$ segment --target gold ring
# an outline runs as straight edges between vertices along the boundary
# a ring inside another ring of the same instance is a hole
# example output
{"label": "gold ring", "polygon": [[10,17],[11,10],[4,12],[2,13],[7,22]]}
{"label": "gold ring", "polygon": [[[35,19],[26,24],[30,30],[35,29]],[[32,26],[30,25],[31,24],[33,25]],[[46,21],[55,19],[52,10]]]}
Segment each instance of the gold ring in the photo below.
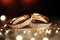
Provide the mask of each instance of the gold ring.
{"label": "gold ring", "polygon": [[35,20],[37,20],[47,23],[49,22],[49,19],[45,16],[41,15],[43,14],[34,13],[33,15],[32,13],[32,18],[33,22]]}
{"label": "gold ring", "polygon": [[8,24],[9,27],[14,28],[22,28],[28,25],[29,25],[32,20],[32,17],[29,15],[24,15],[17,18],[11,20],[13,21],[9,21],[11,22]]}
{"label": "gold ring", "polygon": [[[41,27],[39,28],[48,28],[51,24],[52,23],[48,23],[49,21],[49,19],[45,16],[41,15],[43,14],[34,13],[33,15],[32,13],[32,21],[29,25],[29,27],[34,28]],[[36,23],[35,19],[36,21],[37,19],[38,23]],[[41,21],[45,23],[38,22]],[[47,27],[45,27],[45,26],[46,26]]]}

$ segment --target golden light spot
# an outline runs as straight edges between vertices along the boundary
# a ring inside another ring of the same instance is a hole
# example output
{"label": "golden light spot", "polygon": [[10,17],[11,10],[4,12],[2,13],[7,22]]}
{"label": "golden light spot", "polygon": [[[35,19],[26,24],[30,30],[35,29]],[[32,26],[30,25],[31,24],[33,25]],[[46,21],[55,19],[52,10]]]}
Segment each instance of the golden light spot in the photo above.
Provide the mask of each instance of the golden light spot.
{"label": "golden light spot", "polygon": [[2,35],[2,32],[0,32],[0,35]]}
{"label": "golden light spot", "polygon": [[58,30],[56,30],[56,33],[58,33]]}
{"label": "golden light spot", "polygon": [[48,34],[51,34],[51,30],[46,30],[47,35]]}
{"label": "golden light spot", "polygon": [[32,40],[36,40],[33,36],[31,39]]}
{"label": "golden light spot", "polygon": [[35,34],[34,32],[34,36],[37,36],[38,35],[37,31]]}
{"label": "golden light spot", "polygon": [[6,30],[5,35],[7,35],[10,31],[11,30]]}
{"label": "golden light spot", "polygon": [[26,31],[23,32],[26,33]]}
{"label": "golden light spot", "polygon": [[46,37],[44,37],[43,40],[50,40]]}
{"label": "golden light spot", "polygon": [[20,35],[17,35],[16,38],[16,40],[22,40],[24,38]]}

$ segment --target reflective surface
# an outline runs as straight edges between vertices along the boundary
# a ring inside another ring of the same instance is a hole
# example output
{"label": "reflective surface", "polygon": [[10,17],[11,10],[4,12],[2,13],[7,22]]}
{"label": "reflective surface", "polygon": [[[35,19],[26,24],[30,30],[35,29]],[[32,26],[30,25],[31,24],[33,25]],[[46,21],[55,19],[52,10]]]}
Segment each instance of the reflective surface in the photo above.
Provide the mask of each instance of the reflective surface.
{"label": "reflective surface", "polygon": [[3,30],[4,29],[0,29],[1,33],[0,31],[0,40],[60,40],[60,19],[56,20],[58,19],[53,19],[52,21],[52,25],[48,28],[44,30],[38,29],[39,28],[33,29],[35,28],[29,28],[17,29],[9,29],[7,28]]}

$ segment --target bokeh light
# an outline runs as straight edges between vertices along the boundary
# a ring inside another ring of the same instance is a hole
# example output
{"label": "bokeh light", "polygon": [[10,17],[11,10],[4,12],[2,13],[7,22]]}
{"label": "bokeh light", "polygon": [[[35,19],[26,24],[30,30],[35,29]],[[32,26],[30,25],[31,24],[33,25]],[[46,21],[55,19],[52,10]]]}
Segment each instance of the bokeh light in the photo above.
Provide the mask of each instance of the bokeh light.
{"label": "bokeh light", "polygon": [[4,15],[3,14],[0,18],[1,21],[5,21],[6,20],[6,16]]}
{"label": "bokeh light", "polygon": [[1,0],[2,4],[7,6],[8,5],[12,5],[14,2],[14,0]]}
{"label": "bokeh light", "polygon": [[24,35],[26,32],[27,31],[24,31]]}
{"label": "bokeh light", "polygon": [[24,38],[20,35],[17,35],[16,38],[16,40],[22,40]]}
{"label": "bokeh light", "polygon": [[33,36],[31,39],[32,40],[36,40]]}
{"label": "bokeh light", "polygon": [[6,30],[5,35],[7,35],[10,31],[11,30]]}
{"label": "bokeh light", "polygon": [[0,32],[0,35],[2,35],[2,32]]}
{"label": "bokeh light", "polygon": [[48,34],[51,34],[51,30],[46,30],[47,35]]}
{"label": "bokeh light", "polygon": [[38,35],[37,31],[35,34],[34,32],[34,36],[37,36]]}
{"label": "bokeh light", "polygon": [[44,37],[43,40],[50,40],[46,37]]}
{"label": "bokeh light", "polygon": [[58,32],[58,30],[56,30],[56,35]]}

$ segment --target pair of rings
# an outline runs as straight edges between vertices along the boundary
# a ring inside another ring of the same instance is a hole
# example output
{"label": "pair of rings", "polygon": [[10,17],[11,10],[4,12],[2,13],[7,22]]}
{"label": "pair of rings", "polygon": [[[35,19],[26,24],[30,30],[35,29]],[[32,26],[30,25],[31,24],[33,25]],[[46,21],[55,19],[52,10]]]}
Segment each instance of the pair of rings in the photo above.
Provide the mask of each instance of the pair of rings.
{"label": "pair of rings", "polygon": [[[42,21],[46,23],[48,23],[49,19],[47,17],[37,13],[35,13],[31,15],[24,15],[13,19],[9,22],[8,26],[12,28],[22,28],[28,25],[29,25],[31,28],[33,24],[34,26],[35,28],[35,25],[39,26],[36,24],[35,24],[31,21],[37,20]],[[31,26],[31,24],[32,24],[32,25]]]}

